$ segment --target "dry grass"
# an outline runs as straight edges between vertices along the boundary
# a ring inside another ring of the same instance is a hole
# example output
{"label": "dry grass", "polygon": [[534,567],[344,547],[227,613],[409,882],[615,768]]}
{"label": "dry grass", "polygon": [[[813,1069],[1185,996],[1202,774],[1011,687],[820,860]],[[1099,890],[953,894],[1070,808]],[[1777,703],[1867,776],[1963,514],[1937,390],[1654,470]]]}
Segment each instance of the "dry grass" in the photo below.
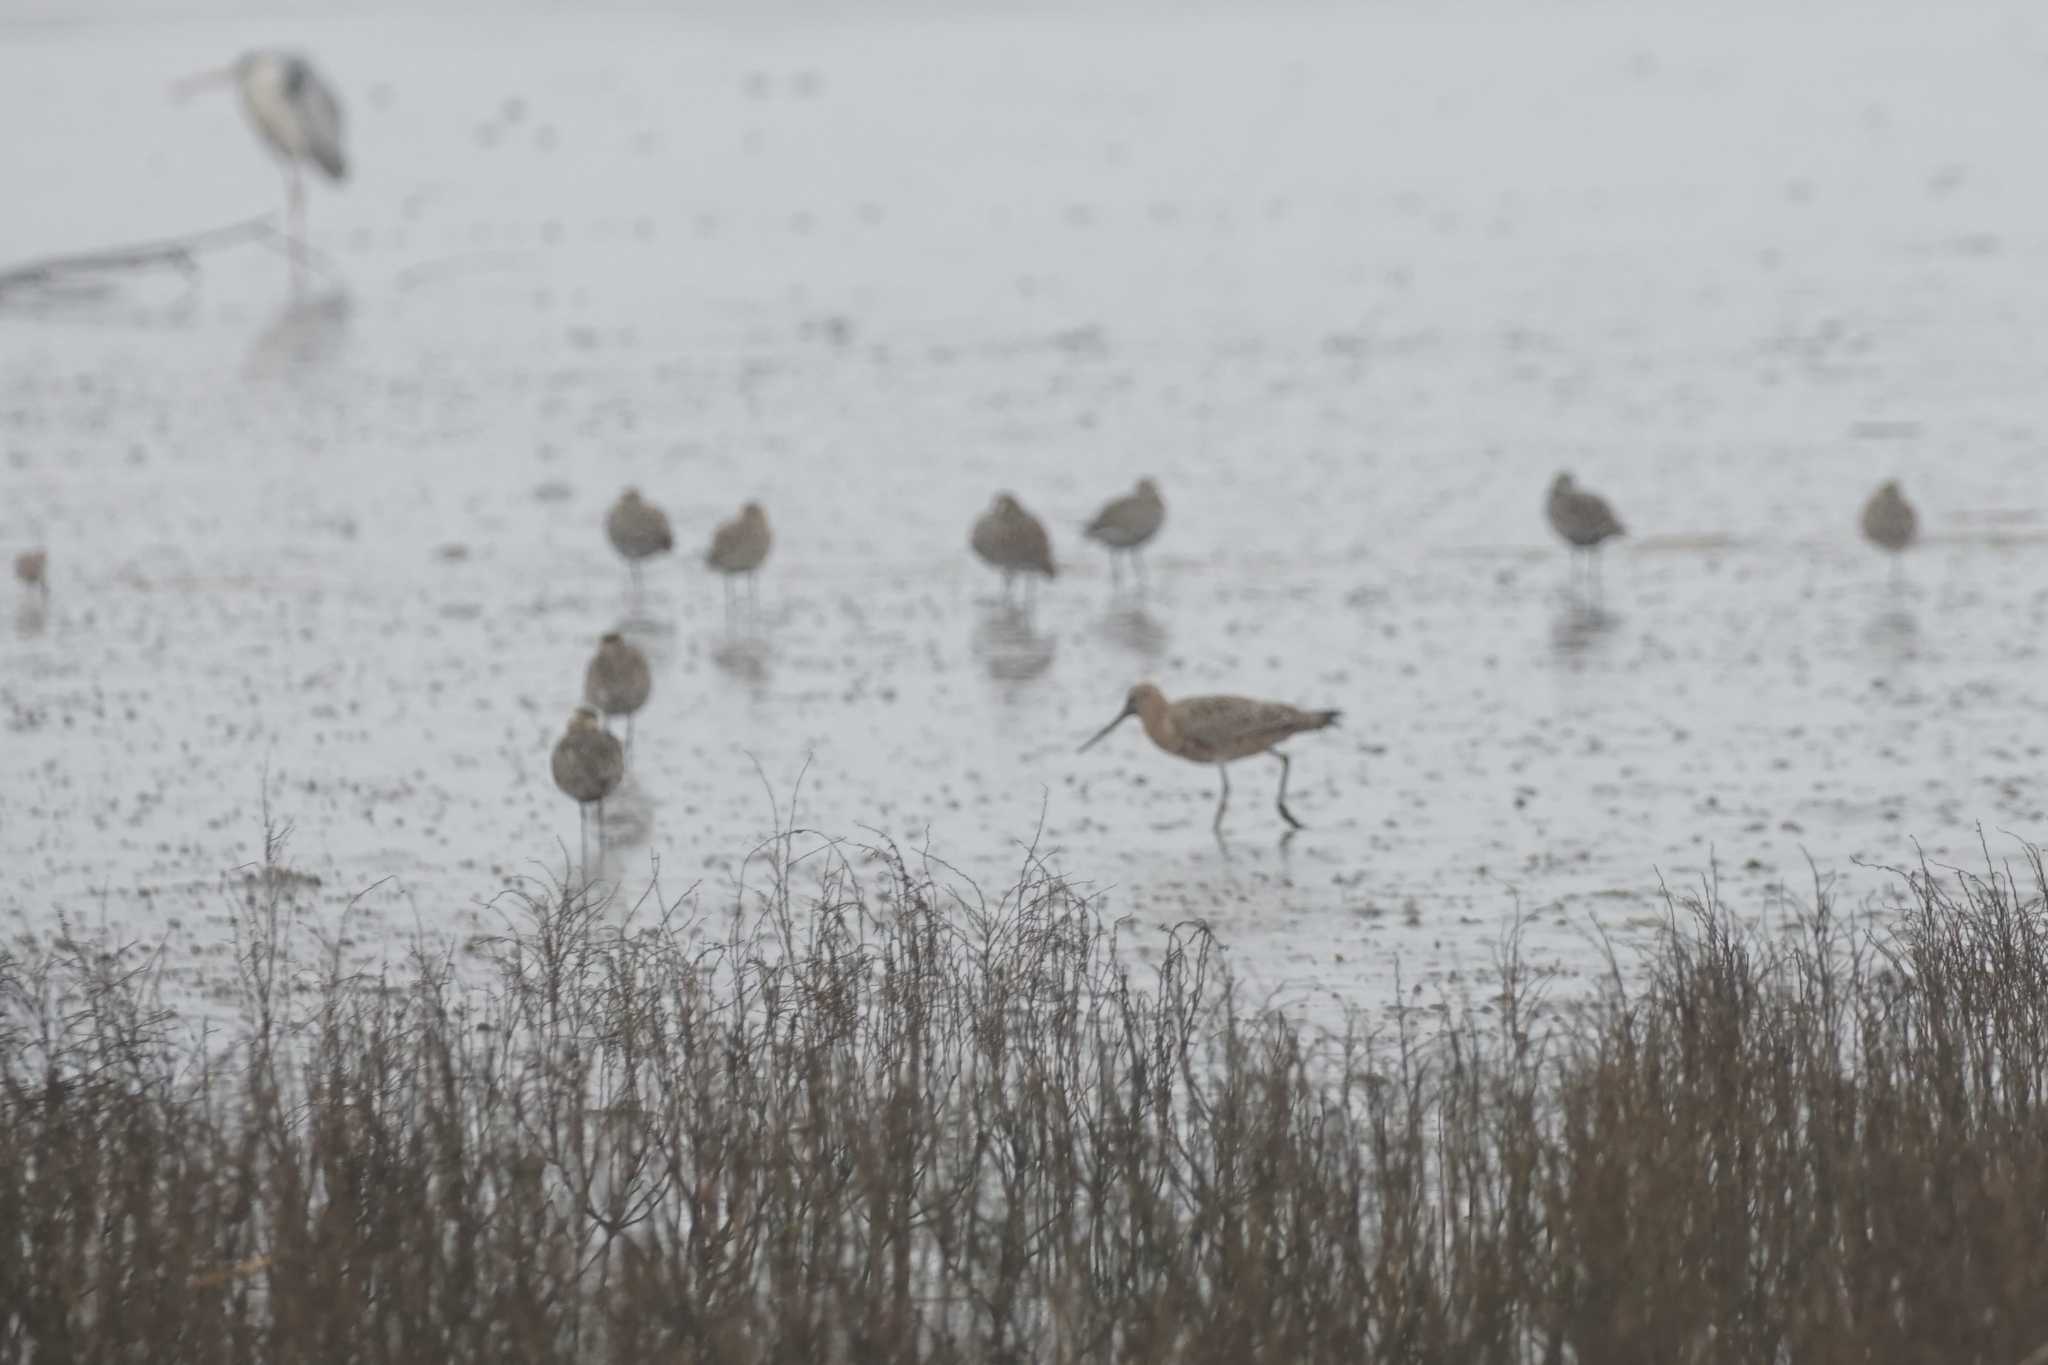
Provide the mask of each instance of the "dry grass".
{"label": "dry grass", "polygon": [[1615,977],[1581,1007],[1538,1012],[1511,951],[1487,1000],[1326,1039],[1239,1007],[1200,930],[1171,934],[1156,965],[1135,969],[1082,897],[1034,864],[999,904],[966,903],[892,853],[856,871],[835,849],[814,893],[794,895],[787,838],[771,886],[704,951],[658,902],[624,930],[615,911],[561,888],[523,902],[477,986],[425,951],[385,979],[285,961],[292,879],[252,878],[240,951],[245,1009],[233,1037],[192,1044],[154,1004],[147,956],[79,947],[0,956],[0,1361],[977,1362],[2015,1362],[2048,1340],[2048,938],[2038,859],[2025,879],[1916,875],[1882,932],[1836,919],[1823,899],[1792,940],[1747,932],[1714,903],[1681,903],[1647,972]]}

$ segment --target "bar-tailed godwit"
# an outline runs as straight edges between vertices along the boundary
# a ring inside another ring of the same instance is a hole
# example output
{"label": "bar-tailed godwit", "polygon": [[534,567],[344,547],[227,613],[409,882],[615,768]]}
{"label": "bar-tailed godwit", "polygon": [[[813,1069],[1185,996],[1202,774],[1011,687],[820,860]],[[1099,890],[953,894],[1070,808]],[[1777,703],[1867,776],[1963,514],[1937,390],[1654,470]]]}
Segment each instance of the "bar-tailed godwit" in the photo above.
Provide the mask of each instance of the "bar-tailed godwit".
{"label": "bar-tailed godwit", "polygon": [[1143,580],[1142,559],[1139,552],[1157,533],[1163,524],[1165,509],[1156,484],[1150,477],[1139,480],[1133,492],[1108,503],[1084,529],[1084,535],[1109,548],[1114,581],[1121,553],[1129,554],[1141,584]]}
{"label": "bar-tailed godwit", "polygon": [[602,636],[598,649],[585,671],[585,701],[604,717],[622,716],[626,718],[626,745],[630,747],[634,714],[645,704],[651,690],[651,672],[645,654],[616,631]]}
{"label": "bar-tailed godwit", "polygon": [[764,511],[758,502],[747,502],[738,517],[718,526],[705,559],[706,565],[724,576],[728,609],[731,605],[736,575],[746,575],[750,596],[754,593],[757,571],[768,555],[772,545],[772,536]]}
{"label": "bar-tailed godwit", "polygon": [[1262,753],[1271,753],[1282,765],[1276,803],[1280,815],[1293,829],[1303,827],[1284,803],[1291,760],[1274,746],[1296,734],[1327,728],[1339,720],[1338,710],[1307,710],[1287,704],[1226,695],[1189,697],[1170,703],[1152,683],[1140,683],[1129,690],[1124,708],[1117,717],[1080,747],[1084,751],[1098,742],[1130,716],[1138,716],[1148,737],[1162,750],[1192,762],[1216,765],[1223,784],[1212,827],[1220,831],[1229,800],[1228,762]]}
{"label": "bar-tailed godwit", "polygon": [[1038,574],[1050,579],[1057,574],[1044,525],[1009,493],[997,493],[991,508],[975,521],[970,540],[971,547],[978,556],[1001,573],[1006,595],[1018,574]]}
{"label": "bar-tailed godwit", "polygon": [[1897,480],[1888,480],[1873,493],[1861,511],[1861,528],[1865,537],[1873,544],[1891,554],[1893,578],[1899,575],[1902,555],[1918,538],[1918,518],[1912,505],[1904,498]]}
{"label": "bar-tailed godwit", "polygon": [[605,528],[611,544],[627,560],[636,589],[640,584],[641,560],[672,550],[673,538],[668,518],[659,508],[643,499],[637,489],[628,487],[611,507],[606,517]]}
{"label": "bar-tailed godwit", "polygon": [[601,856],[604,847],[603,800],[618,786],[624,775],[624,755],[619,741],[602,728],[598,712],[588,705],[577,707],[565,732],[552,751],[551,772],[558,787],[579,804],[579,832],[582,839],[582,855],[587,863],[587,819],[590,805],[597,805]]}
{"label": "bar-tailed godwit", "polygon": [[1597,573],[1599,545],[1609,538],[1627,533],[1605,499],[1577,487],[1570,474],[1559,472],[1550,486],[1546,509],[1549,524],[1570,547],[1575,574],[1583,551],[1590,572]]}
{"label": "bar-tailed godwit", "polygon": [[25,586],[36,591],[46,598],[48,594],[47,569],[47,550],[40,548],[20,552],[14,557],[13,566],[15,576]]}

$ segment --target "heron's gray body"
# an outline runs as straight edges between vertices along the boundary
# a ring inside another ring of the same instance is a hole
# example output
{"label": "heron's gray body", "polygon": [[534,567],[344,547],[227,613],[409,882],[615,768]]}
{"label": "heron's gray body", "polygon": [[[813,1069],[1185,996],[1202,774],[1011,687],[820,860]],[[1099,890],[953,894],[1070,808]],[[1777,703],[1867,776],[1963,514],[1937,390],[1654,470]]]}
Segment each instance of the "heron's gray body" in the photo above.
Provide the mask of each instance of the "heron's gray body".
{"label": "heron's gray body", "polygon": [[338,98],[305,58],[288,52],[260,51],[244,54],[233,68],[245,111],[262,140],[287,163],[309,162],[337,183],[347,177],[347,160],[343,144],[344,124]]}

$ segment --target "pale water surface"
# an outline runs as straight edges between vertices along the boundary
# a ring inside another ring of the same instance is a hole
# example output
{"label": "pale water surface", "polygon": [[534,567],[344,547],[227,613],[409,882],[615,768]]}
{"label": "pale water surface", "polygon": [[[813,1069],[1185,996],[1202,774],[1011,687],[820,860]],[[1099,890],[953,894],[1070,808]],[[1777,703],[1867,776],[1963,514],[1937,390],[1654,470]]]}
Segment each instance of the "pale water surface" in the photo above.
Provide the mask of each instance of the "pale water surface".
{"label": "pale water surface", "polygon": [[[743,22],[651,14],[245,19],[121,11],[73,23],[26,6],[0,46],[0,261],[186,232],[272,209],[280,193],[230,97],[174,105],[168,82],[258,42],[313,51],[347,97],[356,178],[312,197],[317,283],[295,301],[282,259],[257,247],[206,258],[199,279],[135,278],[104,298],[19,299],[0,313],[0,548],[52,547],[52,604],[0,598],[0,915],[40,932],[60,913],[145,938],[178,928],[181,971],[217,972],[226,870],[257,855],[266,793],[330,923],[363,888],[348,929],[364,954],[399,936],[493,928],[492,892],[575,854],[576,817],[546,768],[597,635],[623,625],[656,662],[604,875],[722,903],[802,773],[800,824],[932,850],[992,889],[1008,884],[1028,842],[1141,926],[1207,919],[1260,990],[1316,1010],[1483,968],[1515,910],[1534,914],[1531,950],[1573,973],[1597,970],[1596,925],[1626,943],[1718,856],[1723,891],[1752,914],[1809,885],[1808,854],[1853,899],[1885,885],[1862,861],[1961,860],[2043,836],[2047,602],[2048,14],[2033,7],[1496,6],[1270,17],[1038,14]],[[1267,761],[1239,766],[1226,846],[1210,838],[1214,775],[1152,751],[1135,726],[1077,756],[1137,679],[1345,708],[1344,728],[1296,740],[1292,806],[1311,828],[1281,845]],[[1044,515],[1066,569],[1027,616],[1005,611],[965,536],[997,488]],[[1609,557],[1600,598],[1572,593],[1540,504],[1558,467],[1611,496],[1634,536]],[[1119,594],[1078,526],[1145,473],[1169,501],[1148,595]],[[777,533],[757,626],[730,630],[701,548],[746,497],[765,502]],[[629,482],[669,508],[682,545],[635,600],[598,526]],[[1854,527],[1863,496],[1898,475],[1930,532],[1898,591]]]}

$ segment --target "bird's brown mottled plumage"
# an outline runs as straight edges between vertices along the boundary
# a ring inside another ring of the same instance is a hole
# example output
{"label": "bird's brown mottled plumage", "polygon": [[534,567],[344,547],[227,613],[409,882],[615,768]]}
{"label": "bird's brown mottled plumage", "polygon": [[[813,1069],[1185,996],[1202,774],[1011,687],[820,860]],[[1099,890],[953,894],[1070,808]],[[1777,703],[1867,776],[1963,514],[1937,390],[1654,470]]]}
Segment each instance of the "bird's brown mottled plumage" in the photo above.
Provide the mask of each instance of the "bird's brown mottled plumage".
{"label": "bird's brown mottled plumage", "polygon": [[1017,573],[1037,573],[1049,578],[1057,574],[1044,525],[1009,493],[998,493],[990,509],[975,522],[970,539],[970,546],[978,556],[1002,573],[1006,586]]}
{"label": "bird's brown mottled plumage", "polygon": [[738,517],[718,527],[706,556],[706,565],[724,574],[753,573],[764,562],[772,546],[772,536],[764,511],[758,503],[748,502]]}
{"label": "bird's brown mottled plumage", "polygon": [[[1340,711],[1306,709],[1283,703],[1227,695],[1197,696],[1171,702],[1150,682],[1131,687],[1121,713],[1081,747],[1085,750],[1103,738],[1125,719],[1135,714],[1153,743],[1166,752],[1193,762],[1222,766],[1239,759],[1270,751],[1283,765],[1277,807],[1284,820],[1296,829],[1301,826],[1285,805],[1285,794],[1289,760],[1273,747],[1296,734],[1328,728],[1338,722]],[[1219,830],[1228,803],[1229,785],[1226,773],[1214,823]]]}

